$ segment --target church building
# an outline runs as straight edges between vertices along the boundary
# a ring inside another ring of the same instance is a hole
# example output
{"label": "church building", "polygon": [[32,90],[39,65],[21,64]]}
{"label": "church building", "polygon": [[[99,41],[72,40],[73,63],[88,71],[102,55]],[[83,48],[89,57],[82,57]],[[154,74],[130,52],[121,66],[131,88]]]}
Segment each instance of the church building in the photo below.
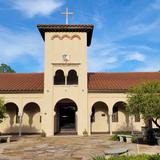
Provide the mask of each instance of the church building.
{"label": "church building", "polygon": [[4,98],[7,112],[7,116],[0,125],[0,132],[5,133],[25,133],[29,134],[45,132],[47,136],[52,136],[58,134],[73,134],[82,135],[86,132],[90,135],[94,133],[111,133],[119,131],[131,131],[132,127],[136,131],[141,131],[141,127],[144,126],[144,122],[139,114],[135,113],[134,117],[128,114],[125,109],[125,104],[127,101],[127,92],[129,88],[142,82],[152,80],[160,80],[160,72],[141,72],[119,73],[99,72],[87,73],[87,47],[91,46],[92,35],[94,27],[93,25],[76,25],[44,25],[42,24],[37,26],[40,33],[44,41],[45,48],[44,55],[44,73],[0,73],[0,97]]}

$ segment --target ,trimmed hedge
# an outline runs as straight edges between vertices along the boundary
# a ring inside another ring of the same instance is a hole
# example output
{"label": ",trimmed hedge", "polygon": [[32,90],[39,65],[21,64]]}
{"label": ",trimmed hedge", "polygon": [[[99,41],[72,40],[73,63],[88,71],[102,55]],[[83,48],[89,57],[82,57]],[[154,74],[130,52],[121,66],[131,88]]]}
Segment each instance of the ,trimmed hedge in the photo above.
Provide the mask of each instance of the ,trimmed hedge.
{"label": ",trimmed hedge", "polygon": [[93,160],[160,160],[160,155],[159,154],[155,155],[149,155],[143,154],[143,155],[129,156],[123,156],[111,157],[107,159],[104,157],[100,157],[98,156],[91,159]]}
{"label": ",trimmed hedge", "polygon": [[119,141],[119,138],[117,134],[115,134],[111,136],[111,140],[115,141]]}
{"label": ",trimmed hedge", "polygon": [[151,156],[147,155],[139,155],[135,156],[126,156],[112,157],[107,160],[150,160]]}
{"label": ",trimmed hedge", "polygon": [[105,160],[107,159],[103,156],[95,156],[97,157],[92,157],[92,160]]}

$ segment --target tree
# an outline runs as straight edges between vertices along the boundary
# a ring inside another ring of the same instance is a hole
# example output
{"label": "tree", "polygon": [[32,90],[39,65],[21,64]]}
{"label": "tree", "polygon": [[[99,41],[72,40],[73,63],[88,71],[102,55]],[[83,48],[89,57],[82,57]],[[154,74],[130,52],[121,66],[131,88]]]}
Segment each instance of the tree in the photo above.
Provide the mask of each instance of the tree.
{"label": "tree", "polygon": [[147,82],[146,82],[131,88],[130,90],[129,88],[129,92],[127,96],[128,100],[127,100],[128,102],[126,106],[127,111],[132,114],[139,113],[141,114],[143,119],[146,120],[151,120],[159,129],[160,127],[160,123],[159,125],[158,120],[160,117],[160,81],[149,81]]}
{"label": "tree", "polygon": [[14,73],[15,72],[9,65],[5,64],[1,64],[0,67],[0,73]]}
{"label": "tree", "polygon": [[4,102],[3,98],[0,98],[0,124],[3,120],[3,118],[6,118],[6,108],[4,104],[6,103]]}

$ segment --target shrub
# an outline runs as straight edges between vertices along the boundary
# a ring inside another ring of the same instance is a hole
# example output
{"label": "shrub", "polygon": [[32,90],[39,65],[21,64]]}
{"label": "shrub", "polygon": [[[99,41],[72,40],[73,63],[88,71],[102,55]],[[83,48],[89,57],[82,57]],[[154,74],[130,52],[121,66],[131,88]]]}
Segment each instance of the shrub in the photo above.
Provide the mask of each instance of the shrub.
{"label": "shrub", "polygon": [[41,137],[46,137],[46,133],[42,130],[41,135]]}
{"label": "shrub", "polygon": [[107,160],[160,160],[160,155],[156,154],[158,155],[150,155],[142,154],[144,155],[139,155],[135,156],[131,155],[133,156],[122,156],[112,157]]}
{"label": "shrub", "polygon": [[138,138],[134,136],[133,136],[131,140],[133,144],[134,143],[137,143]]}
{"label": "shrub", "polygon": [[156,155],[152,155],[149,160],[160,160],[160,155],[158,154]]}
{"label": "shrub", "polygon": [[111,140],[115,141],[119,141],[119,138],[117,134],[113,134],[115,135],[112,135]]}
{"label": "shrub", "polygon": [[83,132],[83,136],[87,137],[88,135],[88,131],[87,133],[86,128]]}
{"label": "shrub", "polygon": [[124,156],[126,155],[121,156],[111,157],[107,159],[103,156],[97,156],[92,158],[92,160],[160,160],[160,155],[159,154],[155,155],[151,155],[141,154],[143,155],[138,155],[134,156],[136,155],[128,156]]}
{"label": "shrub", "polygon": [[120,131],[116,132],[116,134],[117,134],[130,135],[131,135],[131,131]]}
{"label": "shrub", "polygon": [[147,137],[146,138],[147,144],[152,145],[154,145],[156,142],[155,135],[153,129],[148,129],[147,132]]}
{"label": "shrub", "polygon": [[94,156],[96,157],[92,157],[92,160],[106,160],[105,156]]}
{"label": "shrub", "polygon": [[160,137],[160,129],[156,128],[153,129],[154,135],[156,137]]}

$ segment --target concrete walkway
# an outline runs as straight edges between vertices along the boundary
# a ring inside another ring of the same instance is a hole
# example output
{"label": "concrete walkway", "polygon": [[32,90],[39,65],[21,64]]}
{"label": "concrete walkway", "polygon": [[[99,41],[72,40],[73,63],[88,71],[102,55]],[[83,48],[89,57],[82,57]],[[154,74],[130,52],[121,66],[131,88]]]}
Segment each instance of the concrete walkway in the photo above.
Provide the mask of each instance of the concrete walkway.
{"label": "concrete walkway", "polygon": [[11,144],[4,143],[0,143],[0,160],[87,160],[91,158],[92,156],[97,155],[104,155],[104,151],[115,148],[118,148],[125,147],[129,149],[129,153],[128,154],[148,153],[149,154],[160,153],[160,146],[158,146],[138,145],[138,150],[136,144],[128,144],[119,142],[111,141],[109,136],[107,135],[96,135],[88,137],[70,136],[61,136],[45,138],[42,138],[38,136],[25,136],[21,138],[18,141],[14,142],[9,143]]}

